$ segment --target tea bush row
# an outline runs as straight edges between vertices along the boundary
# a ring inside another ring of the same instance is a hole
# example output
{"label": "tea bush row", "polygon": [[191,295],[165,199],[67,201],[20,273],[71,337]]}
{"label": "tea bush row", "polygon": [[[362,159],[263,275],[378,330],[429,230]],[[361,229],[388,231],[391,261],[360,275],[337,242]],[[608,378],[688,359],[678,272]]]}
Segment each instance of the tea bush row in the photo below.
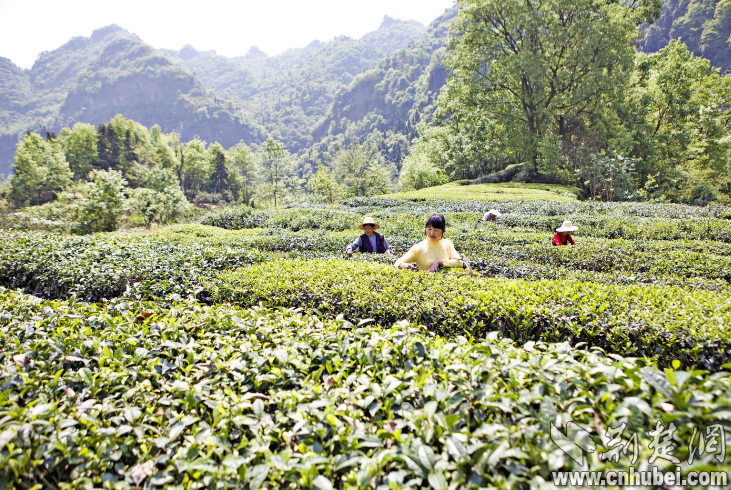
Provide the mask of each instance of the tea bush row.
{"label": "tea bush row", "polygon": [[579,215],[618,216],[677,219],[703,218],[714,218],[727,219],[731,218],[731,208],[724,206],[710,206],[704,207],[676,204],[636,203],[627,202],[619,203],[588,201],[557,201],[531,200],[502,202],[498,200],[483,201],[475,200],[453,200],[447,194],[444,198],[413,200],[386,196],[376,197],[356,197],[341,201],[340,205],[356,212],[383,209],[395,210],[412,214],[427,214],[438,208],[446,212],[464,212],[475,213],[481,217],[489,209],[496,208],[504,213],[529,216],[534,215],[560,218],[564,216]]}
{"label": "tea bush row", "polygon": [[[567,273],[578,271],[606,273],[603,277],[612,282],[613,273],[622,276],[616,281],[623,283],[631,282],[630,277],[634,277],[637,282],[669,281],[675,285],[691,278],[698,278],[694,285],[703,287],[703,279],[709,282],[708,288],[726,287],[731,279],[731,246],[718,242],[685,241],[681,242],[580,239],[582,247],[552,247],[546,238],[533,234],[522,233],[517,235],[503,230],[497,233],[471,229],[466,231],[450,229],[447,234],[460,252],[471,260],[475,269],[485,274],[509,277],[542,278],[565,277]],[[211,243],[228,246],[250,247],[264,252],[290,252],[304,258],[322,258],[343,257],[345,248],[358,234],[351,232],[324,232],[317,230],[304,230],[297,232],[279,229],[259,229],[234,232],[190,225],[174,227],[156,236],[168,238],[173,235],[187,237],[193,234]],[[388,234],[387,238],[392,246],[393,256],[384,256],[379,261],[392,262],[415,243],[423,239],[423,229],[419,228],[408,234],[398,233]]]}
{"label": "tea bush row", "polygon": [[[718,219],[731,211],[708,210],[701,212],[695,208],[678,210],[686,213],[682,217],[657,205],[649,209],[631,210],[644,217],[639,217],[621,209],[617,212],[609,212],[601,209],[601,203],[576,207],[550,207],[546,203],[530,206],[522,202],[520,206],[504,206],[497,226],[493,225],[484,229],[485,234],[495,230],[533,230],[547,234],[546,240],[550,242],[550,236],[563,220],[570,219],[580,227],[577,236],[613,239],[622,238],[636,240],[709,240],[731,243],[731,220]],[[475,202],[463,203],[436,201],[428,204],[388,205],[398,199],[384,198],[379,206],[349,211],[319,209],[264,211],[243,207],[225,209],[204,219],[201,224],[232,230],[252,228],[270,228],[295,231],[303,230],[336,231],[350,230],[358,234],[357,226],[365,214],[375,217],[387,233],[407,234],[419,233],[429,215],[436,212],[444,214],[449,228],[468,230],[474,228],[487,208]]]}
{"label": "tea bush row", "polygon": [[81,237],[0,231],[3,246],[0,250],[0,285],[13,288],[21,288],[27,292],[45,298],[63,298],[73,295],[86,301],[94,301],[122,296],[164,297],[170,294],[185,296],[199,291],[201,278],[225,269],[264,260],[266,255],[252,249],[213,247],[191,240],[184,242],[170,243],[164,240],[152,240],[140,235],[98,235]]}
{"label": "tea bush row", "polygon": [[234,230],[261,227],[287,229],[294,231],[298,231],[302,229],[319,229],[331,231],[340,231],[348,229],[356,229],[362,218],[352,213],[343,211],[315,209],[255,210],[245,206],[227,208],[217,213],[213,213],[201,220],[201,224]]}
{"label": "tea bush row", "polygon": [[490,331],[499,331],[503,336],[520,342],[535,341],[586,343],[620,355],[658,355],[663,366],[675,359],[687,364],[714,370],[731,359],[731,335],[727,327],[731,321],[731,296],[710,291],[689,291],[678,288],[642,286],[621,286],[559,281],[518,281],[502,279],[472,278],[452,273],[432,275],[398,270],[386,264],[350,262],[346,260],[323,260],[315,261],[278,259],[265,264],[257,264],[219,275],[206,286],[214,302],[230,302],[245,307],[264,301],[271,306],[315,308],[332,316],[342,315],[354,322],[369,318],[384,326],[403,319],[427,326],[430,330],[451,336],[465,334],[480,338]]}
{"label": "tea bush row", "polygon": [[[203,282],[219,272],[277,257],[317,260],[344,257],[343,249],[354,237],[346,232],[323,233],[310,231],[262,230],[231,231],[197,225],[178,225],[150,235],[102,234],[89,237],[74,237],[28,233],[0,232],[4,245],[0,252],[0,285],[15,288],[46,298],[63,298],[73,295],[89,302],[118,297],[164,297],[170,294],[185,296],[201,292]],[[485,239],[475,234],[464,234],[462,239],[452,236],[460,252],[471,260],[476,271],[488,276],[535,280],[542,279],[620,284],[660,284],[729,292],[730,257],[665,246],[653,246],[647,242],[613,241],[605,242],[585,241],[581,247],[560,249],[549,245],[529,242],[530,236],[515,242],[495,236]],[[378,255],[356,254],[352,262],[390,264],[419,237],[390,237],[397,255]]]}
{"label": "tea bush row", "polygon": [[[443,339],[405,322],[380,327],[358,326],[292,309],[209,307],[188,301],[166,304],[114,300],[104,304],[46,301],[0,289],[0,487],[5,488],[207,488],[313,488],[317,489],[462,488],[528,489],[551,481],[551,471],[582,469],[552,441],[570,443],[577,434],[566,429],[570,422],[586,429],[596,450],[587,454],[587,469],[595,471],[625,470],[629,465],[643,469],[654,457],[652,443],[658,424],[672,432],[671,456],[694,464],[684,464],[681,470],[731,470],[728,459],[718,459],[720,445],[730,446],[729,431],[722,431],[715,450],[698,451],[698,440],[730,422],[731,384],[729,373],[657,368],[640,360],[605,355],[601,350],[574,349],[565,344],[528,343],[519,349],[506,340]],[[654,464],[673,473],[675,466],[660,458]],[[618,452],[611,439],[630,449]]]}

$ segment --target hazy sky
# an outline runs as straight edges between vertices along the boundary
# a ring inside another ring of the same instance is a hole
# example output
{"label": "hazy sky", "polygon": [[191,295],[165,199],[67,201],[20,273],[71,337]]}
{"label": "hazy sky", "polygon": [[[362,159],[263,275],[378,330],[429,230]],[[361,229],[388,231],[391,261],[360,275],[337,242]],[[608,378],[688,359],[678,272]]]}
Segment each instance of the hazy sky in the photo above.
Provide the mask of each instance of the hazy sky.
{"label": "hazy sky", "polygon": [[157,48],[181,49],[187,43],[199,50],[215,49],[218,54],[229,56],[244,55],[253,44],[272,56],[289,48],[302,47],[317,39],[325,42],[340,34],[356,38],[377,28],[385,15],[406,20],[411,19],[427,24],[455,3],[451,0],[272,0],[267,1],[235,0],[132,0],[120,1],[98,0],[0,0],[0,56],[9,58],[22,68],[30,68],[40,52],[56,49],[74,36],[90,36],[93,30],[114,23],[140,36],[143,41]]}

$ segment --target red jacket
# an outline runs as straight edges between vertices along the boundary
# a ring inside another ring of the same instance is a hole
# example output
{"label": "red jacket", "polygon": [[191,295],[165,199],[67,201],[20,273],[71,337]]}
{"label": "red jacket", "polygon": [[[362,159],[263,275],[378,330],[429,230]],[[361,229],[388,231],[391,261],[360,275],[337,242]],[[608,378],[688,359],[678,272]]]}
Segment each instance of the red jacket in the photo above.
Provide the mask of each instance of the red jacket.
{"label": "red jacket", "polygon": [[566,235],[566,240],[564,241],[561,240],[561,235],[557,232],[556,232],[553,238],[553,240],[552,244],[555,246],[563,246],[569,244],[574,245],[574,241],[570,235]]}

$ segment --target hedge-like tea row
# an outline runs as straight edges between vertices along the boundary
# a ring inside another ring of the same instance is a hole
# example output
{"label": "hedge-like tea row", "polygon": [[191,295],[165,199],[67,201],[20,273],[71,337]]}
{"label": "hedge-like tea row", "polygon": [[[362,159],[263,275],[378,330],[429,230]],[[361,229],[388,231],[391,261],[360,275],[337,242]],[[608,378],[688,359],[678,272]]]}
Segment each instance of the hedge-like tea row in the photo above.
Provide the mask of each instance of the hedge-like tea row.
{"label": "hedge-like tea row", "polygon": [[[504,211],[498,223],[482,230],[486,233],[496,230],[517,231],[529,230],[545,234],[545,241],[549,243],[554,230],[567,218],[580,227],[577,236],[609,239],[654,240],[690,240],[731,242],[731,220],[718,218],[731,216],[731,210],[720,207],[708,208],[674,205],[621,204],[583,203],[569,206],[565,203],[534,202],[530,203],[492,204]],[[459,203],[448,201],[430,201],[426,203],[409,203],[391,198],[380,198],[373,207],[353,208],[347,211],[312,208],[301,210],[253,210],[247,207],[227,208],[204,219],[202,224],[233,230],[257,228],[298,231],[303,230],[318,230],[322,232],[348,230],[358,234],[357,226],[365,215],[374,216],[388,233],[398,236],[421,235],[426,217],[436,212],[446,215],[449,228],[467,231],[473,228],[488,207],[476,202]]]}
{"label": "hedge-like tea row", "polygon": [[267,259],[265,254],[249,249],[208,246],[195,240],[189,240],[170,243],[164,240],[151,240],[143,236],[106,235],[102,234],[84,237],[74,237],[33,233],[17,233],[0,231],[3,246],[0,250],[0,285],[20,289],[43,298],[64,298],[73,295],[86,301],[94,301],[122,296],[164,297],[169,294],[184,296],[200,291],[201,279],[222,270]]}
{"label": "hedge-like tea row", "polygon": [[258,264],[220,275],[207,286],[213,300],[248,306],[264,301],[273,306],[316,308],[333,316],[342,314],[353,322],[370,317],[383,326],[404,319],[425,325],[434,331],[451,335],[464,333],[480,338],[490,331],[500,331],[503,336],[519,341],[569,341],[573,344],[584,342],[621,355],[659,356],[659,363],[666,365],[674,359],[713,370],[731,360],[731,296],[722,293],[644,286],[620,286],[557,281],[524,282],[501,279],[474,279],[454,274],[430,274],[399,271],[389,265],[354,263],[343,260],[317,261],[291,260],[275,260],[266,264]]}
{"label": "hedge-like tea row", "polygon": [[[698,452],[698,438],[720,424],[728,425],[731,385],[729,374],[644,367],[643,362],[557,344],[530,343],[519,349],[506,340],[446,340],[403,322],[385,328],[359,327],[297,311],[260,308],[240,310],[228,306],[208,307],[191,302],[162,305],[114,300],[104,305],[44,301],[0,290],[0,488],[233,488],[354,489],[377,488],[531,488],[551,481],[551,471],[582,469],[552,441],[565,441],[569,421],[587,429],[596,451],[587,455],[588,470],[606,471],[645,467],[653,457],[653,430],[672,427],[672,447],[667,454],[686,462],[693,450],[695,466],[682,465],[684,476],[691,469],[731,471],[728,458],[717,461],[721,444],[731,445],[729,430],[719,432],[727,438]],[[675,473],[675,467],[660,457],[654,464]],[[616,428],[614,446],[602,437]],[[629,446],[630,451],[616,451],[616,442]],[[614,447],[616,459],[604,453]]]}
{"label": "hedge-like tea row", "polygon": [[348,229],[355,230],[362,217],[351,212],[317,208],[313,209],[255,210],[245,206],[226,208],[217,213],[213,213],[201,220],[201,224],[234,230],[263,227],[270,228],[289,229],[293,231],[298,231],[304,229],[320,229],[330,231],[340,231]]}
{"label": "hedge-like tea row", "polygon": [[634,203],[630,202],[618,203],[587,201],[555,201],[535,200],[502,202],[498,201],[454,200],[445,195],[443,199],[429,199],[423,200],[403,199],[385,196],[379,197],[355,197],[343,201],[339,204],[356,212],[366,212],[372,210],[394,210],[401,213],[418,214],[429,214],[434,209],[441,209],[443,213],[454,213],[465,212],[479,214],[480,218],[489,208],[497,208],[502,212],[513,215],[558,217],[576,215],[594,215],[677,219],[708,218],[731,219],[731,208],[724,206],[708,206],[704,207],[676,204]]}
{"label": "hedge-like tea row", "polygon": [[[0,232],[4,245],[0,252],[0,285],[18,288],[45,298],[64,298],[74,294],[87,302],[122,296],[133,297],[164,297],[169,294],[190,295],[202,290],[201,283],[222,271],[270,259],[277,256],[315,260],[344,257],[343,248],[354,237],[347,232],[294,232],[283,230],[260,230],[231,231],[197,225],[174,226],[154,235],[100,235],[86,237]],[[609,284],[657,284],[728,292],[731,266],[729,257],[683,249],[683,244],[674,242],[584,241],[582,248],[559,248],[534,242],[528,234],[511,240],[509,235],[491,235],[484,238],[474,231],[460,235],[451,234],[460,252],[472,260],[475,270],[485,275],[514,279],[598,282]],[[400,250],[396,255],[375,255],[357,254],[352,262],[389,264],[412,244],[411,238],[391,237],[392,244]],[[725,254],[727,246],[720,244],[714,250]]]}

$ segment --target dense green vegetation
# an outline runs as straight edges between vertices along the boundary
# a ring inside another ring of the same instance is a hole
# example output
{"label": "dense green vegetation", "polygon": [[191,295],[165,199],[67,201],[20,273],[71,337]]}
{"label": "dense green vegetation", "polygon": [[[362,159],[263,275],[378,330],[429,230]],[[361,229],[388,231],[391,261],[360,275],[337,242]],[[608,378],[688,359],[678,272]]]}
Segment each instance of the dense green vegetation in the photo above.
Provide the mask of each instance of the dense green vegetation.
{"label": "dense green vegetation", "polygon": [[[0,57],[0,100],[5,101],[0,109],[0,172],[8,175],[16,140],[28,130],[44,128],[57,132],[66,124],[81,122],[96,125],[120,113],[148,127],[158,124],[165,132],[176,131],[184,142],[196,137],[230,146],[243,139],[248,145],[261,143],[269,136],[284,142],[285,148],[300,156],[299,170],[308,175],[316,171],[316,159],[330,160],[338,145],[345,146],[370,134],[389,161],[397,162],[406,154],[408,142],[415,134],[415,124],[430,111],[445,77],[443,68],[436,58],[431,60],[432,53],[446,44],[447,19],[439,19],[429,31],[420,23],[385,18],[380,27],[357,40],[341,36],[329,42],[313,41],[309,46],[270,57],[256,48],[243,57],[228,58],[187,46],[180,50],[155,50],[134,35],[115,25],[96,30],[90,38],[78,37],[56,50],[42,54],[31,70],[25,72],[6,59]],[[330,121],[322,122],[356,76],[377,66],[389,72],[386,91],[398,100],[396,106],[371,116],[380,119],[377,133],[370,122],[346,138],[347,123],[336,127],[327,140],[308,153],[308,149],[328,133]],[[423,70],[430,86],[420,90],[416,99],[402,80],[405,74],[409,84],[418,78]],[[414,120],[405,124],[399,117],[410,111]],[[409,47],[415,40],[420,42],[416,48]],[[324,132],[314,130],[324,124]]]}
{"label": "dense green vegetation", "polygon": [[[292,310],[259,308],[240,310],[228,306],[206,307],[192,302],[157,304],[118,300],[93,306],[73,301],[49,302],[0,290],[0,334],[6,349],[1,355],[0,480],[4,486],[25,485],[121,488],[144,485],[190,488],[414,488],[482,488],[489,485],[520,489],[551,480],[551,470],[576,468],[576,464],[548,439],[554,423],[561,429],[571,420],[597,435],[625,420],[637,438],[634,452],[617,452],[618,460],[590,455],[590,470],[625,469],[633,457],[646,462],[655,422],[674,423],[675,456],[686,460],[694,432],[716,424],[731,396],[728,376],[673,369],[659,371],[636,360],[607,357],[599,351],[575,350],[564,344],[528,343],[522,348],[490,338],[475,343],[460,336],[449,341],[404,322],[385,328],[358,325]],[[696,456],[695,468],[730,469],[707,452]],[[598,442],[601,454],[610,448]]]}
{"label": "dense green vegetation", "polygon": [[219,98],[209,92],[194,75],[141,41],[138,37],[115,25],[93,31],[91,38],[77,37],[56,50],[42,53],[30,71],[25,72],[4,58],[0,59],[0,98],[10,103],[0,105],[0,173],[9,174],[15,144],[24,133],[32,129],[42,133],[40,127],[57,133],[64,125],[79,122],[96,125],[121,113],[150,127],[157,124],[169,131],[175,130],[188,141],[196,135],[209,140],[219,140],[231,146],[242,139],[249,143],[262,140],[263,132],[250,118],[240,112],[233,101]]}
{"label": "dense green vegetation", "polygon": [[[706,59],[695,56],[724,36],[724,3],[670,6],[658,27],[645,28],[645,53],[633,49],[639,27],[661,14],[659,1],[617,2],[552,0],[540,3],[511,0],[462,0],[428,26],[386,18],[380,28],[358,40],[342,37],[269,57],[255,47],[244,57],[230,59],[189,47],[158,52],[115,25],[42,55],[27,73],[0,58],[0,146],[17,142],[12,176],[0,188],[0,489],[79,488],[265,489],[552,488],[554,470],[580,469],[580,444],[589,470],[659,469],[675,473],[676,465],[657,455],[664,433],[681,471],[731,471],[724,449],[730,444],[731,368],[731,224],[728,119],[731,86]],[[446,216],[448,238],[471,266],[428,274],[395,269],[392,262],[425,237],[424,222],[435,212]],[[344,254],[366,215],[375,218],[391,247],[386,255]],[[657,41],[685,27],[699,34],[698,9],[705,10],[700,45]],[[568,219],[577,225],[576,246],[552,247],[553,231]],[[502,213],[494,223],[480,220],[493,207]]]}
{"label": "dense green vegetation", "polygon": [[[648,462],[656,423],[674,423],[675,456],[687,462],[699,431],[728,420],[731,302],[731,223],[728,208],[640,203],[577,202],[566,189],[523,184],[469,186],[472,199],[460,199],[463,186],[454,183],[409,194],[375,197],[355,197],[333,204],[296,208],[227,207],[206,217],[201,224],[180,224],[144,233],[113,232],[79,236],[10,230],[0,232],[0,423],[0,485],[126,488],[135,486],[281,488],[483,488],[490,485],[526,489],[551,479],[551,471],[578,467],[553,441],[570,435],[569,421],[588,429],[598,451],[588,457],[589,469],[606,471]],[[377,219],[397,255],[423,238],[424,219],[435,210],[446,214],[447,235],[479,274],[473,278],[459,270],[431,275],[394,269],[395,255],[345,257],[344,248],[359,232],[356,227],[367,213]],[[578,247],[551,247],[552,230],[567,218],[579,224]],[[628,422],[621,441],[634,440],[635,449],[610,459],[601,455],[610,450],[604,431]],[[682,474],[699,469],[729,471],[727,463],[696,452],[694,465],[683,463]],[[480,224],[477,219],[491,206],[504,212],[496,223]],[[429,199],[439,189],[442,199]]]}
{"label": "dense green vegetation", "polygon": [[[383,325],[407,318],[442,332],[465,331],[477,337],[497,329],[517,340],[564,340],[585,341],[626,356],[671,352],[662,362],[674,359],[712,369],[728,360],[726,333],[731,262],[731,223],[728,208],[656,205],[633,203],[579,203],[545,190],[534,190],[533,200],[479,201],[453,201],[398,197],[354,198],[328,208],[257,210],[247,207],[229,208],[205,218],[201,225],[181,225],[142,235],[113,234],[79,238],[5,231],[5,247],[0,257],[2,284],[48,298],[66,298],[72,295],[92,302],[121,296],[163,298],[171,294],[251,306],[267,300],[278,306],[317,308],[333,316],[344,314],[351,322],[368,316]],[[424,219],[436,210],[446,214],[449,236],[479,274],[495,279],[445,278],[424,280],[422,274],[406,274],[391,268],[395,255],[363,257],[343,262],[343,251],[363,215],[373,215],[381,224],[396,255],[422,239]],[[580,226],[580,248],[559,248],[549,245],[553,229],[569,218]],[[478,220],[490,206],[504,211],[497,224],[478,224]],[[460,189],[451,184],[441,188],[445,196]],[[487,184],[470,189],[498,190],[498,185]],[[411,291],[399,300],[388,291]],[[353,288],[355,276],[370,286]],[[684,320],[693,304],[699,313]],[[503,189],[528,192],[527,186]],[[546,195],[558,198],[554,201],[538,200]],[[505,279],[520,280],[508,288]],[[495,195],[483,192],[484,200]]]}
{"label": "dense green vegetation", "polygon": [[606,286],[589,283],[567,283],[563,281],[515,282],[502,279],[484,281],[452,277],[451,273],[428,278],[421,274],[405,274],[390,265],[374,264],[369,266],[343,261],[315,262],[298,259],[275,261],[240,269],[233,273],[216,279],[210,287],[215,301],[252,306],[264,301],[273,306],[314,308],[334,316],[340,314],[353,321],[362,318],[371,318],[382,326],[405,318],[442,334],[462,334],[481,339],[490,331],[499,331],[503,336],[522,343],[531,340],[580,342],[626,356],[660,355],[662,364],[667,365],[675,358],[686,365],[699,361],[703,367],[713,369],[731,360],[731,342],[724,328],[731,319],[731,307],[727,291],[694,293],[675,288]]}
{"label": "dense green vegetation", "polygon": [[[505,7],[500,1],[465,0],[424,28],[418,23],[385,18],[381,27],[358,40],[341,37],[270,57],[254,47],[246,56],[228,58],[187,46],[180,50],[155,50],[122,29],[112,25],[43,55],[28,74],[8,62],[0,63],[1,97],[9,103],[0,115],[7,124],[0,159],[8,161],[16,138],[30,127],[57,131],[71,120],[97,124],[119,113],[149,127],[156,125],[187,142],[195,136],[230,148],[240,141],[255,149],[270,136],[292,155],[287,186],[295,194],[307,194],[315,186],[327,189],[328,203],[346,193],[318,182],[317,169],[334,166],[339,151],[362,143],[378,151],[394,185],[398,174],[399,190],[416,190],[457,179],[476,179],[480,182],[552,182],[581,188],[583,197],[607,201],[642,200],[703,204],[718,199],[728,201],[728,82],[710,66],[723,66],[726,32],[723,3],[664,5],[658,25],[644,26],[660,14],[659,2],[649,1],[623,6],[561,0],[523,9],[519,3],[500,21],[505,33],[525,24],[532,34],[517,41],[480,28]],[[631,49],[640,27],[644,28],[644,54]],[[485,51],[483,45],[511,47],[507,50]],[[560,18],[572,19],[567,25],[550,24]]]}
{"label": "dense green vegetation", "polygon": [[638,53],[631,47],[639,27],[659,15],[659,2],[634,2],[622,5],[591,1],[581,2],[562,0],[532,4],[486,0],[465,0],[452,26],[450,48],[444,62],[450,76],[441,94],[436,116],[443,127],[426,129],[412,149],[424,173],[444,171],[453,179],[478,177],[479,182],[500,182],[510,180],[558,183],[580,187],[586,197],[604,201],[649,200],[703,204],[716,199],[728,200],[728,105],[731,95],[731,85],[707,59],[695,56],[681,40],[673,40],[653,54]]}
{"label": "dense green vegetation", "polygon": [[666,0],[662,5],[662,14],[655,22],[644,29],[640,45],[644,52],[656,52],[663,48],[673,39],[681,39],[693,54],[709,59],[713,65],[725,72],[731,67],[731,47],[729,43],[729,36],[731,32],[731,25],[729,19],[731,5],[726,1],[710,1],[706,2]]}

